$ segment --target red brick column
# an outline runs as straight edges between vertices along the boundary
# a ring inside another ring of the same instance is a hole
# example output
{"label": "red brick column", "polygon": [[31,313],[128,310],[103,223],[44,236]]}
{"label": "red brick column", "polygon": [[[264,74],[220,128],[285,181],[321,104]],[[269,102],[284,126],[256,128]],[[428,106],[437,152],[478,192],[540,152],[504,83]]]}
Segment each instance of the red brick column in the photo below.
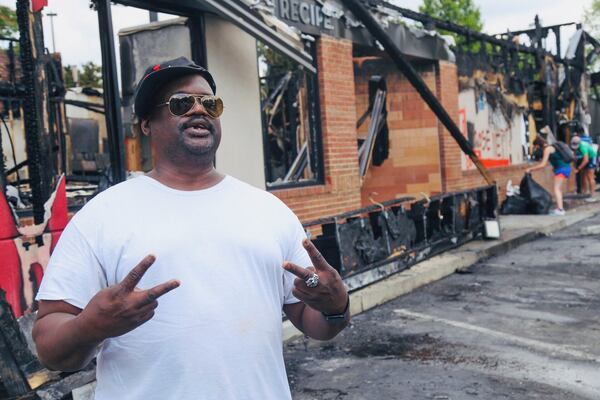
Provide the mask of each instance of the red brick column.
{"label": "red brick column", "polygon": [[274,191],[273,193],[285,202],[298,216],[301,220],[305,221],[350,210],[360,207],[360,181],[358,175],[358,151],[356,137],[356,113],[354,76],[352,54],[352,43],[347,40],[340,40],[321,35],[317,43],[317,58],[321,116],[321,122],[325,176],[325,185],[294,189]]}
{"label": "red brick column", "polygon": [[[442,178],[442,188],[444,192],[456,190],[460,186],[463,177],[461,163],[461,150],[456,142],[445,128],[442,123],[438,121],[438,125],[440,149],[440,158]],[[458,96],[458,78],[456,64],[445,61],[439,61],[436,76],[436,82],[438,99],[458,126],[459,107]]]}

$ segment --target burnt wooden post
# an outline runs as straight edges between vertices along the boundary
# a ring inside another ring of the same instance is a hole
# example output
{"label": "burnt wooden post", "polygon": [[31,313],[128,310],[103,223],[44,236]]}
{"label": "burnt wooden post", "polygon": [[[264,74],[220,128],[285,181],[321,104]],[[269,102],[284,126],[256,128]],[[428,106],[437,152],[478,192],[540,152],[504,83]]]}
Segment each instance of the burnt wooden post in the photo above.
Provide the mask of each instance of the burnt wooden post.
{"label": "burnt wooden post", "polygon": [[36,357],[30,350],[27,344],[27,341],[13,313],[11,306],[6,300],[4,291],[0,288],[0,380],[6,391],[9,396],[20,396],[26,394],[51,380],[56,374],[44,368]]}
{"label": "burnt wooden post", "polygon": [[9,304],[5,299],[5,292],[0,289],[0,380],[9,396],[16,396],[23,395],[30,391],[30,387],[21,366],[27,365],[35,359],[28,350],[25,340],[22,336]]}
{"label": "burnt wooden post", "polygon": [[22,72],[23,76],[22,81],[25,88],[25,94],[23,100],[24,122],[29,175],[33,201],[33,215],[35,224],[41,224],[44,220],[44,203],[50,196],[53,174],[49,161],[50,150],[49,146],[48,107],[48,86],[46,82],[45,66],[39,60],[43,52],[43,33],[40,13],[30,12],[30,0],[18,0],[16,10],[19,33],[20,55]]}
{"label": "burnt wooden post", "polygon": [[121,110],[121,100],[118,87],[118,82],[111,10],[111,2],[108,0],[96,0],[95,3],[97,9],[102,57],[102,72],[104,96],[104,103],[106,115],[106,122],[108,134],[108,142],[110,157],[112,177],[112,185],[126,180],[125,161],[124,140]]}

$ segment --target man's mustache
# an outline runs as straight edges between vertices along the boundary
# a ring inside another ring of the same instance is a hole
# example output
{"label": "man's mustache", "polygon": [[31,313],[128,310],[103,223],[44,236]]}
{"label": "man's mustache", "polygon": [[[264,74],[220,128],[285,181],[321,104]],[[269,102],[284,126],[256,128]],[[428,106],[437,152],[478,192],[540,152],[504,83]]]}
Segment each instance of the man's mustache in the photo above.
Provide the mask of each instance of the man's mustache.
{"label": "man's mustache", "polygon": [[212,133],[214,132],[214,127],[212,123],[208,118],[204,117],[191,117],[190,119],[179,124],[179,130],[182,131],[188,128],[199,125],[208,130]]}

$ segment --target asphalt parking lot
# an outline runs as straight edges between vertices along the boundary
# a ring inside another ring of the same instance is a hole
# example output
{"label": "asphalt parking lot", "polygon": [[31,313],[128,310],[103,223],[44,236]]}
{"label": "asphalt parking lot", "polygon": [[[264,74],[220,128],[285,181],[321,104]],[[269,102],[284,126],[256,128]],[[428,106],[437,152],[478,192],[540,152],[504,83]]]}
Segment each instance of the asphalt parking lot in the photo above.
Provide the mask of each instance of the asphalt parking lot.
{"label": "asphalt parking lot", "polygon": [[285,344],[285,357],[294,399],[433,399],[438,400],[477,399],[600,399],[600,235],[584,233],[585,227],[600,225],[600,217],[596,216],[552,235],[523,245],[509,253],[480,262],[465,273],[455,274],[355,317],[351,326],[331,342],[318,342],[301,339]]}

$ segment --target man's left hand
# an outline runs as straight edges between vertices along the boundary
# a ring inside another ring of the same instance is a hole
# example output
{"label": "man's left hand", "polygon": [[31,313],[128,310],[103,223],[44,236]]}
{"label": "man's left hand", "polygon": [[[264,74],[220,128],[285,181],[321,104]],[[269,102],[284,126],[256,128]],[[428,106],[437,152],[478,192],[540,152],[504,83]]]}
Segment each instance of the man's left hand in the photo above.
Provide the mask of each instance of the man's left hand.
{"label": "man's left hand", "polygon": [[[298,277],[294,282],[294,286],[292,293],[295,297],[307,305],[316,310],[328,315],[339,314],[343,313],[347,305],[348,299],[348,292],[338,272],[328,263],[310,240],[304,239],[303,244],[314,266],[303,268],[290,262],[284,262],[283,268],[292,273]],[[319,282],[317,286],[312,288],[307,286],[306,282],[313,274],[317,274],[319,278]]]}

